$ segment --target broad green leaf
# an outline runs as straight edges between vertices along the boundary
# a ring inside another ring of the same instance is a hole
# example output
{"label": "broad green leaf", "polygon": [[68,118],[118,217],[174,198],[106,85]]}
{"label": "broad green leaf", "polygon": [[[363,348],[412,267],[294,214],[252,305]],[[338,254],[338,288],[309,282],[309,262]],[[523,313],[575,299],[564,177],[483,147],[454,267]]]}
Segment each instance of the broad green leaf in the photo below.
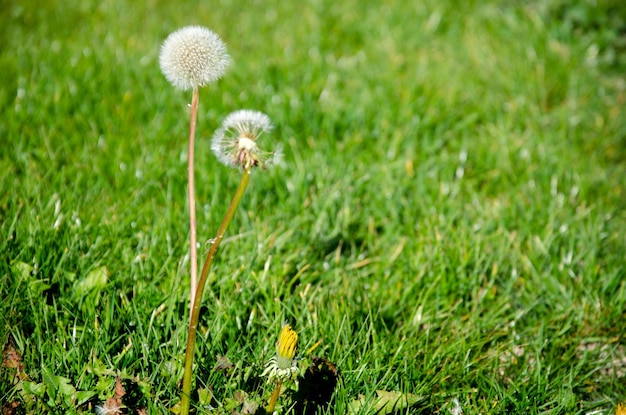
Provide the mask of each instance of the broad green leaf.
{"label": "broad green leaf", "polygon": [[36,275],[32,275],[33,267],[25,262],[17,261],[11,264],[11,268],[14,274],[24,281],[27,281],[29,291],[36,295],[40,295],[44,291],[50,288],[50,284],[48,284],[47,280],[41,279],[37,279]]}
{"label": "broad green leaf", "polygon": [[82,280],[78,281],[75,285],[75,293],[78,295],[84,295],[93,290],[98,291],[102,290],[106,286],[108,279],[108,270],[106,266],[101,266],[90,271]]}
{"label": "broad green leaf", "polygon": [[21,382],[23,396],[21,397],[26,401],[30,401],[29,397],[33,395],[41,399],[45,396],[46,388],[44,384],[30,381]]}
{"label": "broad green leaf", "polygon": [[108,376],[115,377],[119,374],[115,371],[110,369],[107,365],[97,358],[93,358],[91,364],[87,366],[88,373],[92,373],[100,377],[103,376]]}
{"label": "broad green leaf", "polygon": [[76,279],[76,273],[72,272],[66,272],[64,275],[65,280],[69,281],[70,282],[74,282]]}
{"label": "broad green leaf", "polygon": [[59,385],[58,389],[60,393],[66,396],[70,396],[73,395],[76,391],[75,387],[71,384],[69,379],[64,377],[57,376]]}
{"label": "broad green leaf", "polygon": [[68,405],[72,403],[72,398],[76,391],[75,387],[70,383],[70,379],[56,375],[50,371],[47,367],[42,367],[42,380],[46,387],[46,390],[49,397],[49,405],[56,405],[62,399],[64,403],[68,404]]}
{"label": "broad green leaf", "polygon": [[113,395],[113,390],[115,386],[115,377],[103,375],[99,375],[98,380],[95,386],[95,390],[96,390],[99,396],[100,400],[104,401],[108,398],[111,398]]}
{"label": "broad green leaf", "polygon": [[75,400],[76,398],[75,405],[79,406],[85,403],[95,395],[98,393],[95,391],[77,391],[75,395]]}
{"label": "broad green leaf", "polygon": [[52,286],[49,284],[44,280],[38,279],[34,279],[36,280],[33,280],[28,283],[29,291],[37,295],[42,295],[43,292],[47,290]]}
{"label": "broad green leaf", "polygon": [[42,380],[46,387],[47,393],[51,400],[53,406],[56,399],[59,383],[57,378],[45,365],[42,369]]}
{"label": "broad green leaf", "polygon": [[[390,414],[392,412],[409,408],[424,398],[424,397],[412,394],[404,394],[399,392],[378,390],[376,392],[377,397],[373,401],[369,414],[382,415]],[[359,398],[349,404],[350,412],[355,414],[367,407],[369,399],[361,395]]]}
{"label": "broad green leaf", "polygon": [[208,389],[204,388],[200,388],[197,390],[198,394],[198,401],[200,405],[202,405],[206,406],[210,405],[213,396],[212,392]]}
{"label": "broad green leaf", "polygon": [[20,261],[16,261],[11,264],[11,268],[14,274],[18,276],[22,279],[28,279],[30,278],[33,267],[26,263]]}
{"label": "broad green leaf", "polygon": [[169,408],[170,412],[175,415],[177,415],[181,413],[181,406],[180,402],[177,402],[176,404]]}

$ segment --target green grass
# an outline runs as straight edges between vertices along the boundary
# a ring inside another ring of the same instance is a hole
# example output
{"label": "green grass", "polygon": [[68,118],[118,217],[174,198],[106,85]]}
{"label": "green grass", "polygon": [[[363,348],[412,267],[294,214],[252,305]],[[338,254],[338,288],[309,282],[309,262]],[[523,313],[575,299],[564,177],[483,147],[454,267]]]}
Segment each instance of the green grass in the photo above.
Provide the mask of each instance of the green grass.
{"label": "green grass", "polygon": [[[313,353],[336,363],[342,378],[326,413],[345,413],[350,402],[364,395],[363,413],[371,413],[376,390],[420,395],[419,402],[396,413],[453,413],[455,399],[466,414],[491,413],[568,414],[614,413],[617,404],[626,401],[626,197],[626,68],[625,7],[619,1],[547,2],[484,1],[308,2],[188,2],[181,5],[113,0],[2,3],[0,48],[0,343],[6,347],[11,337],[31,386],[41,383],[46,391],[32,401],[15,386],[15,369],[0,367],[0,403],[18,402],[25,413],[91,413],[94,406],[113,394],[115,377],[121,375],[136,404],[151,413],[167,413],[179,400],[188,313],[186,150],[189,95],[173,89],[159,72],[158,47],[168,34],[183,25],[202,24],[219,33],[228,45],[233,65],[219,82],[201,90],[196,157],[199,241],[212,239],[239,179],[238,173],[216,163],[208,142],[223,116],[246,107],[267,113],[277,127],[270,138],[284,145],[285,166],[255,173],[216,260],[205,296],[196,362],[196,387],[213,390],[212,405],[232,405],[240,390],[265,403],[272,389],[260,375],[285,320],[299,331],[301,356],[320,339]],[[62,382],[95,394],[81,403],[53,390]],[[234,366],[229,372],[214,369],[218,356],[226,356]]]}

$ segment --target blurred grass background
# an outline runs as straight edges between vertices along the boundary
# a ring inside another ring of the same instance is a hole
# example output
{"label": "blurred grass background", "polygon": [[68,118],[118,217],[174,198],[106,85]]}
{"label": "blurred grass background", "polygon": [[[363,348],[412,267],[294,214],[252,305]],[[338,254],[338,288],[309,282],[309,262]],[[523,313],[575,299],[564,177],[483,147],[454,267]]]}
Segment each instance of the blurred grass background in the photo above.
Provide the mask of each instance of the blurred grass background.
{"label": "blurred grass background", "polygon": [[[314,352],[335,362],[343,378],[327,413],[345,413],[348,403],[364,395],[363,413],[370,413],[376,389],[420,395],[420,401],[398,413],[453,413],[458,403],[465,413],[613,413],[616,403],[626,400],[625,170],[626,152],[626,6],[617,1],[516,1],[254,2],[59,1],[3,2],[1,7],[0,56],[0,256],[0,342],[15,345],[28,378],[39,383],[47,370],[68,380],[78,390],[96,392],[87,403],[20,402],[31,412],[86,413],[113,393],[115,374],[141,385],[137,406],[163,414],[178,401],[187,318],[186,142],[188,131],[187,94],[172,89],[158,67],[159,46],[169,33],[184,25],[201,24],[218,33],[228,45],[233,64],[223,79],[201,91],[196,155],[199,241],[212,238],[238,180],[238,174],[218,164],[209,150],[209,139],[225,114],[244,107],[266,112],[277,126],[271,138],[285,147],[285,166],[255,174],[215,265],[202,316],[202,339],[196,359],[198,388],[212,388],[212,406],[225,405],[240,389],[265,400],[269,392],[260,376],[284,320],[299,332],[301,354],[321,340]],[[3,405],[23,398],[14,385],[14,372],[5,366],[0,373],[0,397]],[[214,368],[218,356],[226,356],[235,367],[227,374]]]}

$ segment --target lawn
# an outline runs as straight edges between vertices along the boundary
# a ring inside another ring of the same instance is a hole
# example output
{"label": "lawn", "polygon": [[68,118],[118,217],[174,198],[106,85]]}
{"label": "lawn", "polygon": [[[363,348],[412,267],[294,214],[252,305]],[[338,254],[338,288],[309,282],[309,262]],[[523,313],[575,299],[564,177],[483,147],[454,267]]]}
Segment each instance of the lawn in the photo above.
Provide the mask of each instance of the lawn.
{"label": "lawn", "polygon": [[[227,44],[232,63],[222,80],[201,89],[196,144],[196,183],[199,253],[206,253],[242,174],[219,163],[209,148],[211,137],[226,115],[241,108],[264,111],[276,126],[263,145],[283,147],[283,163],[266,170],[256,169],[212,268],[201,311],[193,401],[197,413],[247,413],[266,404],[273,387],[261,375],[285,322],[298,331],[300,380],[279,397],[279,413],[442,414],[614,414],[626,400],[626,10],[623,1],[392,1],[216,2],[36,1],[0,3],[0,243],[0,402],[4,414],[91,413],[122,392],[126,413],[170,414],[178,409],[189,314],[189,234],[186,173],[190,93],[174,89],[159,71],[159,48],[168,34],[182,26],[200,24],[218,33]],[[327,369],[318,383],[333,392],[331,400],[314,405],[304,397],[310,367]]]}

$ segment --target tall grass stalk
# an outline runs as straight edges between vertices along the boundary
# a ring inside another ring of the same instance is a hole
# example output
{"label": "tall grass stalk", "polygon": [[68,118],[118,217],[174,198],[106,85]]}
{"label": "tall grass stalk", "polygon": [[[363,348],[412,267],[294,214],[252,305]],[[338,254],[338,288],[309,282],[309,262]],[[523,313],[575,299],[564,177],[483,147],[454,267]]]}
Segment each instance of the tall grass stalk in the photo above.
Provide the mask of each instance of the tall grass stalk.
{"label": "tall grass stalk", "polygon": [[198,266],[197,251],[196,211],[195,204],[194,152],[197,115],[199,96],[199,91],[196,86],[193,91],[191,107],[189,140],[188,145],[188,199],[190,227],[190,316],[193,309],[195,296],[197,288],[197,270]]}

